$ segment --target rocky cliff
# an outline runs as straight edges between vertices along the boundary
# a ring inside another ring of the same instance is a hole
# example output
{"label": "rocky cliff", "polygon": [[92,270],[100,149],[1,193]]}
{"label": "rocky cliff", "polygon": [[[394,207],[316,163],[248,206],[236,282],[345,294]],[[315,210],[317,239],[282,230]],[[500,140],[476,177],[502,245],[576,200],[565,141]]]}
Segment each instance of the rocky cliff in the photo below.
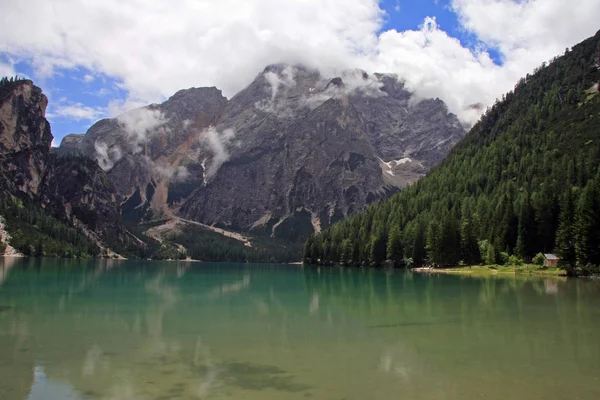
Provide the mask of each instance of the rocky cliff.
{"label": "rocky cliff", "polygon": [[194,88],[178,92],[164,103],[131,111],[116,118],[99,121],[84,135],[68,135],[60,148],[85,154],[96,159],[116,186],[123,204],[123,217],[136,221],[178,216],[187,219],[240,231],[254,231],[291,239],[304,237],[311,232],[322,228],[415,181],[443,159],[449,150],[464,134],[464,128],[440,99],[418,99],[394,76],[382,74],[369,75],[361,71],[347,71],[336,77],[327,77],[310,68],[279,64],[266,67],[250,85],[227,101],[216,88]]}
{"label": "rocky cliff", "polygon": [[0,84],[0,174],[3,180],[2,190],[6,193],[17,193],[32,198],[38,195],[42,181],[47,169],[52,137],[49,124],[45,117],[45,111],[48,101],[42,91],[28,80]]}
{"label": "rocky cliff", "polygon": [[[121,222],[118,195],[112,183],[96,162],[88,158],[74,156],[58,157],[50,153],[50,146],[53,138],[49,124],[45,117],[45,111],[48,101],[42,91],[29,80],[21,80],[0,85],[0,198],[5,206],[14,199],[23,200],[28,207],[44,209],[46,214],[80,230],[101,247],[106,244],[119,247],[135,240],[123,226]],[[21,222],[35,224],[35,221],[20,221]]]}

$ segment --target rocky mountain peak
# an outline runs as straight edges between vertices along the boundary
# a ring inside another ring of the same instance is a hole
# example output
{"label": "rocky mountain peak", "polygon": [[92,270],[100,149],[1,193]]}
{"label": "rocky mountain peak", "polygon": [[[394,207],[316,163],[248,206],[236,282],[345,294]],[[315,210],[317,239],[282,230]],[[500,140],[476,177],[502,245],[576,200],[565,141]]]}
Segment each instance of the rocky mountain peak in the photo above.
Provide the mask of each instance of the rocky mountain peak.
{"label": "rocky mountain peak", "polygon": [[323,76],[320,71],[300,65],[272,64],[259,73],[249,85],[227,101],[217,88],[193,88],[179,91],[162,104],[150,106],[99,122],[90,128],[84,140],[72,136],[65,145],[73,145],[99,160],[122,196],[124,209],[131,211],[134,219],[153,219],[177,215],[187,219],[244,231],[257,229],[269,234],[291,237],[325,226],[414,181],[439,162],[465,132],[455,115],[449,114],[444,102],[433,99],[417,100],[398,77],[386,74],[369,74],[359,69],[342,71],[336,76]]}
{"label": "rocky mountain peak", "polygon": [[341,77],[336,77],[332,79],[331,79],[325,88],[326,91],[330,86],[334,86],[339,88],[343,88],[344,87],[344,83]]}
{"label": "rocky mountain peak", "polygon": [[211,95],[218,96],[222,96],[222,91],[213,86],[214,87],[194,87],[187,89],[183,89],[178,91],[167,100],[168,102],[173,101],[184,99],[192,100],[193,99],[200,99]]}

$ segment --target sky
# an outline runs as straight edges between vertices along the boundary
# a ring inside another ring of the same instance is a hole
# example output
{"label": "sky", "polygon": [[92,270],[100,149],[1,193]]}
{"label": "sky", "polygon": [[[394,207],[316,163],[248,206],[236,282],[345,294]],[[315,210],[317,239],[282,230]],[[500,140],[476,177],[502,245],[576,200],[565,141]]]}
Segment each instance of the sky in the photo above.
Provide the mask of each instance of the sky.
{"label": "sky", "polygon": [[517,79],[599,30],[600,0],[577,0],[577,8],[568,0],[190,0],[14,0],[4,0],[0,17],[0,75],[17,75],[33,79],[49,98],[47,113],[57,145],[66,133],[84,133],[97,120],[118,115],[126,110],[165,100],[179,89],[215,85],[229,98],[247,85],[269,64],[281,62],[302,64],[319,69],[327,77],[349,68],[359,68],[369,72],[395,73],[406,82],[407,87],[421,97],[439,97],[467,126],[479,119],[479,112],[470,106],[477,103],[488,105],[515,86]]}

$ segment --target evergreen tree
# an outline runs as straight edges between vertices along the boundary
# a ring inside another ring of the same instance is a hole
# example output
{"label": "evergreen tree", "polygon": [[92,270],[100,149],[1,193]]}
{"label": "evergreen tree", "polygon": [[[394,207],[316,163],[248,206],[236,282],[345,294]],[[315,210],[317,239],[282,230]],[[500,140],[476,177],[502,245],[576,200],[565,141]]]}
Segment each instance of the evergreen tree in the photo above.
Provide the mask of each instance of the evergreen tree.
{"label": "evergreen tree", "polygon": [[576,260],[574,226],[574,216],[575,212],[572,192],[569,190],[564,193],[561,203],[559,219],[559,224],[556,236],[556,241],[555,250],[561,259],[561,262],[568,267],[568,271],[573,274]]}
{"label": "evergreen tree", "polygon": [[381,265],[385,260],[387,247],[386,240],[385,236],[380,232],[372,237],[370,249],[370,256],[369,260],[371,265]]}
{"label": "evergreen tree", "polygon": [[590,180],[583,190],[576,212],[575,227],[575,250],[577,263],[583,266],[594,265],[600,265],[600,249],[598,245],[600,242],[600,204],[597,185],[595,181]]}
{"label": "evergreen tree", "polygon": [[394,225],[390,230],[387,243],[387,259],[392,261],[396,265],[402,263],[403,259],[403,251],[401,239],[401,233],[400,229],[398,225]]}

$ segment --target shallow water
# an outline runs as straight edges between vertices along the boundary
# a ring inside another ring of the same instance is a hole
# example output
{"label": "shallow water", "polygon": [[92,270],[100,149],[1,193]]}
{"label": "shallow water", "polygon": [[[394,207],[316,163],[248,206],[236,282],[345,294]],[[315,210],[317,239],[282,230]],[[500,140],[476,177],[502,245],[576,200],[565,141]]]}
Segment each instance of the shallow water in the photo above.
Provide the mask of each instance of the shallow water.
{"label": "shallow water", "polygon": [[311,399],[344,400],[409,399],[600,399],[600,285],[596,282],[577,280],[494,278],[483,279],[452,276],[425,276],[395,271],[321,269],[279,265],[13,259],[0,259],[0,399],[151,399]]}

